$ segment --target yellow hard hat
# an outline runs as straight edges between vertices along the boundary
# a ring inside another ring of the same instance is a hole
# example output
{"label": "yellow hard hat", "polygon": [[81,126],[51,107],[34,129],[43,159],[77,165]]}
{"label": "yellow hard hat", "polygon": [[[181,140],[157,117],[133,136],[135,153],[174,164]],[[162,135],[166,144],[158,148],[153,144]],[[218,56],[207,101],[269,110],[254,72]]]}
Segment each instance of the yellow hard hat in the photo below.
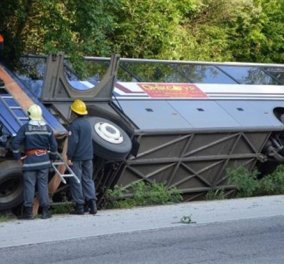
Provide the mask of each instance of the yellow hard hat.
{"label": "yellow hard hat", "polygon": [[76,99],[76,101],[75,99],[71,105],[71,110],[76,113],[80,115],[87,115],[88,113],[86,105],[82,100],[78,99]]}
{"label": "yellow hard hat", "polygon": [[28,114],[30,119],[33,120],[38,121],[42,120],[42,110],[40,106],[36,104],[34,104],[30,106],[27,111]]}

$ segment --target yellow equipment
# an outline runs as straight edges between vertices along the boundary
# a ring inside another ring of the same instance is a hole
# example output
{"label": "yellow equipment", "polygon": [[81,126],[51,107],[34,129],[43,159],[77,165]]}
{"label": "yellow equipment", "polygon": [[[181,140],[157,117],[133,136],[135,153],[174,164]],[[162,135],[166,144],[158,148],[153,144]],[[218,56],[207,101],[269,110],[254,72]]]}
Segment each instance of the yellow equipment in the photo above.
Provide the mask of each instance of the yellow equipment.
{"label": "yellow equipment", "polygon": [[71,110],[77,114],[82,115],[87,115],[88,113],[86,105],[82,100],[78,99],[76,99],[76,101],[75,99],[71,105]]}

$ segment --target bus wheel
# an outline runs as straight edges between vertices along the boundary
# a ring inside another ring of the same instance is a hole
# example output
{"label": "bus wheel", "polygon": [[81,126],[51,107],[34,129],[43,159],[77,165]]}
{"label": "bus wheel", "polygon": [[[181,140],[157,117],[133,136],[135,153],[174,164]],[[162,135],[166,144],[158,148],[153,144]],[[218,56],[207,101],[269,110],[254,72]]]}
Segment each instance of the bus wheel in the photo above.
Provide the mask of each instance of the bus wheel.
{"label": "bus wheel", "polygon": [[22,203],[23,199],[23,195],[22,172],[22,166],[16,161],[8,160],[10,161],[4,161],[0,163],[0,210],[12,209],[12,208],[17,206]]}

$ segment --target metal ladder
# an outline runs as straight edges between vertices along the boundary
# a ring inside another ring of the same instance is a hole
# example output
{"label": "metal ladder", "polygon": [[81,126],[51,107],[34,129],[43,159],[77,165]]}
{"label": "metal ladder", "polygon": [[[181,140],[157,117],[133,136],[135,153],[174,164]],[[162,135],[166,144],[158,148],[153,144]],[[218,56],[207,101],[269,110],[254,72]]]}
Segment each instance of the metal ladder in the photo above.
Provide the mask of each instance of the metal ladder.
{"label": "metal ladder", "polygon": [[[61,156],[59,152],[56,153],[59,158],[59,160],[51,163],[53,168],[56,172],[59,177],[60,177],[62,182],[65,184],[67,183],[65,179],[65,177],[70,178],[70,177],[74,177],[76,181],[76,182],[80,184],[80,180],[79,179],[70,167],[64,160],[62,156]],[[66,170],[69,172],[67,173],[61,173],[57,166],[65,166]]]}
{"label": "metal ladder", "polygon": [[17,121],[20,126],[27,122],[29,119],[27,115],[24,110],[23,110],[12,96],[8,94],[2,94],[1,96],[0,94],[0,99],[13,116]]}

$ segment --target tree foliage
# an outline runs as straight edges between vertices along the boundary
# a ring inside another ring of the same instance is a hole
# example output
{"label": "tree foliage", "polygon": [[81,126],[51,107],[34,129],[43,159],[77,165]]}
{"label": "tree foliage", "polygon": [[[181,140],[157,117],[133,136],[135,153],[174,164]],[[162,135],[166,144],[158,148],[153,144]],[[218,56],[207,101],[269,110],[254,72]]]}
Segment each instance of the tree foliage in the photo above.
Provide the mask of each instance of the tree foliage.
{"label": "tree foliage", "polygon": [[238,61],[248,61],[271,62],[283,62],[284,49],[282,44],[284,39],[284,15],[283,10],[284,4],[284,0],[255,0],[253,1],[244,1],[242,5],[238,8],[239,12],[235,14],[234,18],[229,25],[230,31],[230,48],[234,53],[234,59]]}
{"label": "tree foliage", "polygon": [[6,57],[10,60],[16,60],[24,53],[42,54],[63,51],[67,54],[74,57],[84,55],[107,55],[111,52],[107,37],[108,32],[112,29],[113,21],[112,14],[107,11],[109,6],[116,6],[115,1],[101,1],[85,0],[84,2],[77,0],[16,0],[14,1],[4,0],[0,2],[0,31],[5,37],[5,51]]}
{"label": "tree foliage", "polygon": [[102,56],[109,56],[113,53],[118,53],[125,57],[220,61],[276,62],[283,63],[284,59],[284,50],[283,46],[284,36],[284,0],[122,0],[12,0],[0,0],[0,32],[5,36],[5,43],[4,58],[14,64],[23,53],[44,54],[54,52],[63,51],[74,59],[78,58],[83,55]]}

